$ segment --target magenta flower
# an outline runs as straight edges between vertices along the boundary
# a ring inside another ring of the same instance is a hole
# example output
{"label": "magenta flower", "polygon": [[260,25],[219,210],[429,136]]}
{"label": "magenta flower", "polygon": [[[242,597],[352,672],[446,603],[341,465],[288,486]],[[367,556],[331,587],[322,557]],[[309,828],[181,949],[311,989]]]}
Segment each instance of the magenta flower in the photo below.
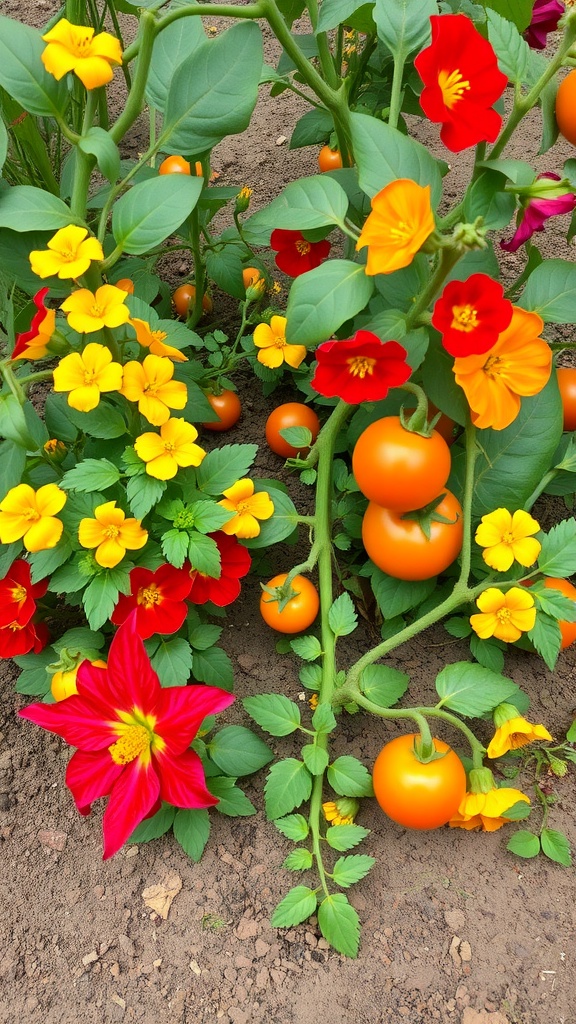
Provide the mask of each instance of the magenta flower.
{"label": "magenta flower", "polygon": [[[516,252],[533,234],[544,230],[545,222],[551,217],[573,212],[576,205],[576,196],[570,192],[546,198],[545,193],[531,197],[523,211],[514,236],[508,242],[500,241],[501,248],[508,252]],[[538,176],[538,180],[547,179],[553,181],[561,181],[560,177],[552,172],[546,172]]]}
{"label": "magenta flower", "polygon": [[530,46],[535,49],[545,49],[547,41],[547,34],[556,30],[560,18],[565,12],[564,5],[556,0],[535,0],[530,24],[524,33],[524,37]]}

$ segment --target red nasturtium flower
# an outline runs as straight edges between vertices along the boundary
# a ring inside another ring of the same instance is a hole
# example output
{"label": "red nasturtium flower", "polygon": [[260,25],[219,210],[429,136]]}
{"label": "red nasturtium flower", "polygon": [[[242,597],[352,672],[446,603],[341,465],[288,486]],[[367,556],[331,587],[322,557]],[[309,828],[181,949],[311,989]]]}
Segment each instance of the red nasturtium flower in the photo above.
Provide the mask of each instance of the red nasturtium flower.
{"label": "red nasturtium flower", "polygon": [[315,242],[311,242],[305,239],[301,232],[297,231],[281,229],[276,229],[271,234],[270,245],[272,249],[276,251],[275,262],[279,269],[289,276],[296,277],[319,266],[327,257],[330,251],[331,245],[326,239]]}
{"label": "red nasturtium flower", "polygon": [[386,397],[390,388],[396,387],[408,380],[412,371],[406,360],[406,350],[396,341],[383,342],[371,331],[359,330],[351,340],[331,341],[321,344],[315,352],[318,364],[310,384],[318,393],[326,397],[338,397],[351,405],[366,401],[377,401]]}
{"label": "red nasturtium flower", "polygon": [[424,85],[419,104],[430,121],[443,124],[439,135],[445,146],[453,152],[459,152],[482,141],[494,142],[499,134],[502,118],[492,107],[506,88],[507,77],[499,70],[496,55],[491,45],[477,30],[470,19],[463,14],[431,16],[432,44],[417,55],[414,64]]}
{"label": "red nasturtium flower", "polygon": [[205,717],[227,708],[234,699],[233,695],[219,688],[205,685],[161,687],[136,629],[135,616],[131,616],[119,628],[112,641],[106,669],[93,665],[86,659],[81,665],[76,676],[78,693],[52,705],[38,702],[19,712],[21,716],[54,733],[76,748],[66,771],[66,782],[81,814],[88,815],[93,801],[106,796],[110,797],[103,818],[104,860],[120,849],[141,821],[155,812],[163,800],[179,808],[206,808],[219,802],[207,789],[201,759],[190,747]]}
{"label": "red nasturtium flower", "polygon": [[43,650],[50,638],[48,628],[44,622],[35,623],[31,621],[24,625],[20,625],[16,620],[0,630],[0,658],[14,658],[31,652],[35,654]]}
{"label": "red nasturtium flower", "polygon": [[[565,191],[566,185],[558,186],[551,186],[548,182],[561,181],[560,177],[552,172],[545,172],[539,175],[531,188],[534,192],[521,213],[516,232],[508,242],[500,241],[500,247],[507,252],[516,252],[520,246],[530,239],[534,233],[543,231],[547,220],[551,217],[571,213],[576,205],[576,197],[573,192]],[[539,187],[537,182],[541,180],[542,184],[540,194],[538,194]]]}
{"label": "red nasturtium flower", "polygon": [[45,596],[49,580],[43,580],[36,584],[31,583],[30,564],[22,559],[17,559],[12,565],[5,577],[0,582],[0,658],[10,658],[31,652],[38,653],[45,645],[48,639],[48,631],[44,624],[33,624],[32,618],[36,610],[36,599]]}
{"label": "red nasturtium flower", "polygon": [[37,310],[31,322],[30,329],[18,335],[11,359],[15,360],[23,358],[30,360],[42,358],[48,354],[48,346],[55,329],[55,311],[46,307],[44,301],[49,290],[48,288],[42,288],[32,297]]}
{"label": "red nasturtium flower", "polygon": [[479,273],[471,276],[465,281],[450,281],[437,301],[432,316],[432,324],[442,335],[442,345],[453,356],[465,356],[487,352],[496,342],[500,333],[510,325],[513,310],[512,303],[504,297],[503,287],[486,275]]}
{"label": "red nasturtium flower", "polygon": [[218,531],[209,535],[216,543],[220,553],[221,565],[219,578],[211,577],[192,567],[189,562],[185,563],[191,582],[191,589],[187,599],[193,604],[204,604],[209,601],[220,607],[228,606],[239,596],[241,588],[240,579],[248,573],[251,563],[251,557],[247,549],[237,541],[235,536],[226,534],[222,531]]}
{"label": "red nasturtium flower", "polygon": [[135,610],[136,631],[143,640],[155,634],[168,634],[176,632],[182,625],[186,617],[187,611],[185,600],[190,590],[191,582],[189,574],[183,569],[179,569],[170,564],[163,564],[154,571],[143,567],[137,567],[130,571],[130,594],[121,595],[111,617],[112,624],[120,625]]}

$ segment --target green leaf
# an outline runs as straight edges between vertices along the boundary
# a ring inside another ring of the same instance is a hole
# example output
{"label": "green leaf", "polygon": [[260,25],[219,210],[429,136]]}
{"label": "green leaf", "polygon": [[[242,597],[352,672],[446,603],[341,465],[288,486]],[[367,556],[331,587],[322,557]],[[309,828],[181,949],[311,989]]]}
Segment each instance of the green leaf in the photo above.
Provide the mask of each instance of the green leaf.
{"label": "green leaf", "polygon": [[520,830],[512,835],[506,847],[507,850],[523,858],[530,859],[537,856],[540,851],[540,840],[538,836],[526,830]]}
{"label": "green leaf", "polygon": [[366,5],[366,0],[324,0],[320,8],[317,30],[324,32],[336,27],[341,24],[348,25],[352,24],[350,20],[354,13]]}
{"label": "green leaf", "polygon": [[306,766],[312,775],[321,775],[325,770],[328,764],[329,760],[328,752],[314,743],[311,743],[304,746],[301,751],[304,762]]}
{"label": "green leaf", "polygon": [[337,951],[348,957],[355,958],[358,952],[360,933],[360,924],[357,912],[350,904],[344,894],[338,893],[329,896],[323,900],[318,909],[318,923],[323,936]]}
{"label": "green leaf", "polygon": [[240,253],[230,246],[216,251],[207,251],[206,256],[206,271],[208,279],[212,281],[222,290],[240,300],[245,300],[245,290],[242,278],[243,263]]}
{"label": "green leaf", "polygon": [[222,627],[202,622],[189,630],[189,640],[192,647],[196,650],[205,650],[215,645],[219,640],[222,633]]}
{"label": "green leaf", "polygon": [[377,26],[378,36],[392,54],[402,61],[411,53],[422,48],[430,39],[430,16],[438,14],[437,0],[396,0],[392,3],[387,0],[376,0],[374,11],[374,19]]}
{"label": "green leaf", "polygon": [[444,622],[444,627],[451,636],[462,639],[470,636],[472,629],[468,618],[458,617],[454,617]]}
{"label": "green leaf", "polygon": [[192,673],[196,680],[230,691],[233,689],[233,668],[229,657],[225,651],[218,647],[212,647],[202,651],[193,651]]}
{"label": "green leaf", "polygon": [[100,402],[97,408],[87,413],[83,413],[68,407],[65,412],[71,422],[89,437],[105,439],[111,439],[123,436],[127,431],[126,423],[120,412],[105,402]]}
{"label": "green leaf", "polygon": [[542,851],[548,858],[569,868],[572,863],[570,845],[565,835],[558,831],[547,828],[543,828],[540,835]]}
{"label": "green leaf", "polygon": [[282,865],[284,869],[292,871],[302,870],[306,870],[312,867],[313,863],[313,857],[311,852],[305,849],[298,849],[291,852],[286,858]]}
{"label": "green leaf", "polygon": [[314,729],[319,735],[323,734],[326,735],[332,732],[336,728],[337,724],[335,716],[330,705],[326,703],[323,703],[318,705],[312,717],[312,725]]}
{"label": "green leaf", "polygon": [[534,4],[534,0],[479,0],[483,7],[493,10],[501,14],[503,18],[514,23],[519,32],[523,32],[529,25],[531,20]]}
{"label": "green leaf", "polygon": [[554,670],[561,647],[561,631],[557,620],[538,610],[534,626],[526,635],[545,662],[550,671]]}
{"label": "green leaf", "polygon": [[32,433],[23,408],[17,398],[11,394],[0,395],[0,436],[17,444],[26,450],[37,451],[42,442],[38,443]]}
{"label": "green leaf", "polygon": [[[312,145],[319,145],[329,136],[333,129],[334,125],[332,116],[328,110],[315,108],[306,112],[297,122],[290,138],[289,149],[291,150]],[[326,3],[323,3],[319,21],[322,17]]]}
{"label": "green leaf", "polygon": [[33,584],[50,576],[61,566],[68,560],[72,553],[72,546],[67,540],[63,540],[54,548],[42,551],[32,555],[30,561],[32,569],[31,577]]}
{"label": "green leaf", "polygon": [[7,17],[0,16],[0,86],[28,112],[41,117],[52,117],[63,114],[68,104],[69,97],[66,77],[59,82],[45,70],[41,60],[41,55],[45,48],[40,31]]}
{"label": "green leaf", "polygon": [[325,838],[331,848],[342,852],[355,847],[365,838],[370,834],[370,830],[355,824],[332,826],[327,830]]}
{"label": "green leaf", "polygon": [[315,913],[317,906],[317,897],[315,891],[305,886],[297,886],[290,890],[281,902],[276,906],[271,919],[271,925],[276,928],[283,927],[290,928],[302,923]]}
{"label": "green leaf", "polygon": [[159,677],[161,685],[166,687],[175,686],[185,686],[190,678],[192,666],[192,653],[189,643],[180,636],[169,641],[161,640],[159,647],[151,660],[152,667]]}
{"label": "green leaf", "polygon": [[32,223],[36,230],[49,231],[56,231],[71,224],[81,223],[80,219],[72,214],[69,207],[59,198],[42,189],[26,185],[4,188],[0,193],[0,226],[19,232],[28,232]]}
{"label": "green leaf", "polygon": [[5,123],[2,117],[0,117],[0,170],[3,166],[7,156],[9,138]]}
{"label": "green leaf", "polygon": [[494,10],[488,9],[487,14],[489,40],[495,51],[501,71],[507,76],[511,83],[523,84],[529,81],[529,69],[531,62],[531,52],[527,42],[521,36],[517,28],[507,16],[503,17]]}
{"label": "green leaf", "polygon": [[316,636],[308,635],[290,640],[290,646],[295,653],[304,660],[309,661],[314,661],[322,655],[322,648],[320,642]]}
{"label": "green leaf", "polygon": [[164,803],[158,812],[150,817],[142,820],[127,840],[128,844],[137,843],[145,843],[161,837],[172,827],[177,809],[170,804]]}
{"label": "green leaf", "polygon": [[46,671],[46,667],[55,660],[52,647],[45,650],[37,654],[13,657],[15,664],[23,670],[17,680],[15,686],[16,692],[30,696],[46,696],[50,691],[52,676]]}
{"label": "green leaf", "polygon": [[236,777],[253,774],[270,762],[274,756],[267,744],[249,729],[238,725],[229,725],[217,731],[207,745],[208,752],[211,758],[220,769],[228,775]]}
{"label": "green leaf", "polygon": [[291,498],[282,490],[267,483],[266,488],[257,487],[256,492],[262,489],[267,491],[274,505],[274,513],[270,519],[260,522],[260,532],[257,537],[248,539],[243,542],[249,550],[276,545],[291,535],[298,525],[298,513]]}
{"label": "green leaf", "polygon": [[2,481],[2,486],[0,490],[5,493],[20,483],[26,464],[26,449],[13,440],[6,440],[0,443],[0,477]]}
{"label": "green leaf", "polygon": [[372,779],[366,767],[354,757],[348,755],[344,755],[337,758],[328,768],[327,775],[328,781],[336,793],[342,796],[354,797],[373,796]]}
{"label": "green leaf", "polygon": [[531,813],[531,806],[524,801],[519,800],[509,808],[506,809],[505,814],[506,819],[513,821],[523,820],[529,817]]}
{"label": "green leaf", "polygon": [[566,737],[566,741],[572,743],[576,743],[576,719],[575,719],[567,732]]}
{"label": "green leaf", "polygon": [[366,876],[371,869],[375,862],[375,858],[365,855],[352,855],[339,858],[334,865],[333,870],[333,881],[342,888],[347,888],[356,883]]}
{"label": "green leaf", "polygon": [[265,785],[266,818],[273,820],[288,814],[309,798],[312,790],[312,777],[304,763],[294,758],[287,758],[273,765],[270,770]]}
{"label": "green leaf", "polygon": [[353,602],[348,592],[343,592],[333,603],[328,612],[328,620],[330,628],[336,637],[344,636],[349,634],[355,630],[357,626],[357,614],[355,610]]}
{"label": "green leaf", "polygon": [[333,259],[296,278],[291,286],[286,313],[286,339],[288,343],[305,345],[310,348],[332,336],[342,324],[365,308],[374,291],[374,281],[367,276],[363,266],[348,260]]}
{"label": "green leaf", "polygon": [[244,698],[242,704],[247,712],[265,732],[275,736],[285,736],[299,728],[301,721],[300,710],[297,704],[282,694],[270,693]]}
{"label": "green leaf", "polygon": [[350,117],[352,132],[353,149],[359,173],[359,182],[362,189],[368,196],[372,197],[381,191],[389,183],[399,178],[408,178],[423,186],[430,185],[432,210],[436,208],[440,200],[442,192],[442,179],[438,162],[433,158],[425,147],[382,121],[361,113],[352,113]]}
{"label": "green leaf", "polygon": [[214,532],[220,529],[230,519],[230,513],[228,512],[211,499],[204,499],[203,500],[195,501],[190,505],[190,511],[194,520],[194,528],[204,534]]}
{"label": "green leaf", "polygon": [[417,606],[431,594],[436,586],[436,579],[421,581],[403,581],[389,576],[381,570],[375,567],[370,577],[372,589],[379,608],[386,620],[395,618]]}
{"label": "green leaf", "polygon": [[441,706],[466,717],[480,717],[486,714],[499,704],[508,701],[514,703],[513,696],[519,690],[514,682],[482,666],[469,662],[458,662],[446,666],[436,677],[436,689],[439,696]]}
{"label": "green leaf", "polygon": [[116,202],[113,209],[112,230],[116,242],[124,252],[137,255],[148,251],[168,237],[189,215],[196,205],[202,188],[202,179],[186,175],[170,174],[148,179],[135,185]]}
{"label": "green leaf", "polygon": [[392,667],[384,665],[369,665],[363,671],[360,680],[360,687],[365,696],[374,703],[383,708],[389,708],[398,702],[407,690],[409,683],[408,675]]}
{"label": "green leaf", "polygon": [[120,155],[117,147],[109,133],[101,127],[93,126],[81,137],[78,143],[78,148],[84,153],[93,155],[96,159],[99,169],[104,177],[112,184],[117,181],[121,173]]}
{"label": "green leaf", "polygon": [[343,226],[349,203],[347,195],[337,181],[323,174],[299,179],[290,183],[279,196],[263,209],[250,218],[250,229],[262,227],[304,231],[335,225]]}
{"label": "green leaf", "polygon": [[230,817],[250,816],[256,813],[256,809],[241,789],[235,785],[235,779],[224,777],[211,777],[206,780],[207,787],[212,794],[218,798],[219,802],[216,808],[218,812]]}
{"label": "green leaf", "polygon": [[240,479],[244,478],[252,465],[256,456],[258,448],[257,444],[228,444],[213,450],[207,454],[200,465],[196,470],[196,478],[198,489],[210,495],[220,495]]}
{"label": "green leaf", "polygon": [[167,481],[158,480],[145,474],[130,477],[127,483],[126,488],[127,499],[133,516],[141,520],[151,511],[160,500],[166,489]]}
{"label": "green leaf", "polygon": [[96,490],[104,490],[116,484],[120,478],[120,471],[116,466],[105,458],[97,459],[87,458],[66,472],[59,485],[65,490],[75,490],[87,493],[92,493]]}
{"label": "green leaf", "polygon": [[565,577],[576,573],[576,519],[570,518],[560,522],[551,528],[548,533],[541,536],[542,547],[538,559],[538,570],[548,576],[557,577]]}
{"label": "green leaf", "polygon": [[168,562],[178,568],[182,567],[187,556],[189,544],[189,536],[187,532],[173,529],[163,534],[161,540],[162,551]]}
{"label": "green leaf", "polygon": [[572,263],[557,259],[549,259],[540,264],[529,277],[523,292],[518,301],[521,308],[538,313],[546,323],[573,323],[576,319],[576,266]]}
{"label": "green leaf", "polygon": [[180,18],[171,23],[155,37],[151,61],[146,84],[146,96],[148,103],[162,112],[165,105],[175,68],[198,49],[206,40],[202,19],[198,17]]}
{"label": "green leaf", "polygon": [[515,195],[503,191],[505,180],[503,175],[488,169],[481,173],[466,194],[464,213],[467,221],[472,224],[480,215],[483,219],[483,226],[490,230],[497,230],[506,227],[510,222],[514,213],[516,204]]}
{"label": "green leaf", "polygon": [[302,814],[292,814],[282,818],[276,819],[274,823],[279,831],[288,838],[296,842],[301,842],[309,835],[309,824]]}
{"label": "green leaf", "polygon": [[299,679],[303,686],[310,690],[319,691],[322,679],[322,670],[320,665],[312,665],[308,664],[303,666],[300,670],[299,675]]}
{"label": "green leaf", "polygon": [[482,640],[473,632],[470,638],[470,650],[472,655],[478,662],[482,666],[496,673],[501,673],[505,660],[503,650],[498,645],[498,641]]}
{"label": "green leaf", "polygon": [[221,561],[218,547],[214,539],[195,531],[189,534],[188,555],[192,568],[214,578],[219,577],[221,569]]}
{"label": "green leaf", "polygon": [[90,628],[97,631],[105,622],[109,621],[118,599],[118,588],[107,570],[93,578],[84,591],[83,602],[85,612]]}
{"label": "green leaf", "polygon": [[210,819],[207,809],[179,809],[176,813],[173,825],[174,836],[187,855],[196,862],[200,861],[210,834]]}

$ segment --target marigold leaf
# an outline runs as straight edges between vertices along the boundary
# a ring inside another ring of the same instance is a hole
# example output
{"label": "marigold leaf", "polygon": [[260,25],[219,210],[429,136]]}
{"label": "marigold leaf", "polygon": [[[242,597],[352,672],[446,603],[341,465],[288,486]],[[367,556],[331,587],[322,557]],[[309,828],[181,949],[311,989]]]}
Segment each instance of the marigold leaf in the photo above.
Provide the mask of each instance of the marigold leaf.
{"label": "marigold leaf", "polygon": [[313,863],[313,857],[311,852],[305,849],[298,849],[293,851],[287,856],[282,865],[286,870],[294,871],[301,870],[306,870],[312,867]]}
{"label": "marigold leaf", "polygon": [[273,765],[270,770],[265,785],[266,815],[271,820],[284,816],[299,806],[309,798],[312,788],[312,777],[304,763],[294,758],[287,758]]}
{"label": "marigold leaf", "polygon": [[200,861],[209,838],[211,825],[208,811],[204,809],[179,809],[176,813],[173,825],[174,836],[189,857],[196,862]]}
{"label": "marigold leaf", "polygon": [[335,716],[330,705],[326,703],[323,703],[318,705],[312,717],[312,726],[318,734],[329,734],[336,728],[337,724]]}
{"label": "marigold leaf", "polygon": [[505,849],[525,859],[530,859],[537,856],[540,851],[540,841],[538,836],[526,830],[521,830],[512,835]]}
{"label": "marigold leaf", "polygon": [[538,560],[538,568],[540,572],[553,577],[566,577],[576,572],[576,519],[570,518],[560,522],[551,528],[548,533],[542,536],[542,546]]}
{"label": "marigold leaf", "polygon": [[263,730],[274,736],[284,736],[293,732],[300,726],[301,720],[300,710],[297,704],[281,694],[264,694],[251,697],[244,698],[242,703],[246,711]]}
{"label": "marigold leaf", "polygon": [[116,484],[120,478],[120,470],[105,458],[98,459],[88,458],[79,463],[71,469],[66,472],[60,482],[60,486],[65,490],[74,490],[82,492],[91,493],[95,490],[104,490]]}

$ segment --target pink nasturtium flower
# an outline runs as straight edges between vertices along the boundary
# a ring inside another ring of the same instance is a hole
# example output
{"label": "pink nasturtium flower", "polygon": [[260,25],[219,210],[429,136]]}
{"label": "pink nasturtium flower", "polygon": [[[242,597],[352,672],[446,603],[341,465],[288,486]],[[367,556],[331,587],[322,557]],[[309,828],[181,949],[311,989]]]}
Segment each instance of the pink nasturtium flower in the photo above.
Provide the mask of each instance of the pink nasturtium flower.
{"label": "pink nasturtium flower", "polygon": [[556,31],[559,21],[565,10],[564,5],[557,0],[535,0],[530,24],[524,33],[524,37],[531,48],[543,50],[546,46],[548,33]]}
{"label": "pink nasturtium flower", "polygon": [[[560,177],[552,172],[545,172],[539,176],[532,187],[533,193],[521,214],[515,234],[508,242],[500,241],[500,247],[507,252],[515,252],[537,232],[543,231],[546,222],[550,217],[571,213],[576,206],[576,196],[571,192],[563,192],[561,188],[556,188],[545,185],[545,181],[561,181]],[[544,182],[539,195],[537,181]]]}
{"label": "pink nasturtium flower", "polygon": [[104,860],[119,850],[142,820],[156,812],[162,800],[180,808],[206,808],[219,802],[207,789],[201,759],[190,747],[205,717],[223,710],[234,701],[233,695],[219,688],[205,685],[162,687],[147,655],[132,615],[118,630],[111,644],[106,670],[85,660],[79,668],[76,682],[78,693],[54,704],[35,703],[19,712],[21,716],[58,735],[77,749],[68,764],[66,780],[80,814],[89,815],[92,802],[102,797],[109,797],[103,819]]}

